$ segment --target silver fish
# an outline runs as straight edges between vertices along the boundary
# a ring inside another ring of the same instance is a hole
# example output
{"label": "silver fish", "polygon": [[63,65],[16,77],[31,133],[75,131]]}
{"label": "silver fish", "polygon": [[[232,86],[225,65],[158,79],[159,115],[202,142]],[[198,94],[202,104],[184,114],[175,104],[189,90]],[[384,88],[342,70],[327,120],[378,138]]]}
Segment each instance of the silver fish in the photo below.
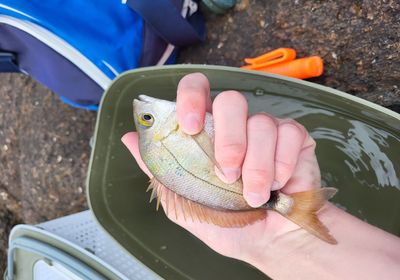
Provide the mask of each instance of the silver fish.
{"label": "silver fish", "polygon": [[317,213],[327,200],[338,191],[334,188],[324,188],[287,195],[279,191],[272,191],[270,200],[264,205],[258,208],[253,208],[249,206],[243,196],[243,184],[241,178],[232,184],[225,184],[217,175],[215,169],[220,169],[215,159],[213,145],[214,133],[212,115],[207,112],[204,130],[195,136],[186,135],[178,126],[176,111],[176,103],[143,95],[134,101],[133,107],[136,129],[139,134],[139,148],[142,159],[154,177],[151,182],[148,190],[152,189],[151,200],[157,197],[157,210],[162,198],[166,200],[166,213],[173,209],[177,217],[176,208],[180,207],[185,219],[189,218],[203,222],[215,224],[224,227],[242,227],[265,218],[268,210],[274,210],[292,221],[312,234],[329,243],[336,244],[336,240],[330,235],[328,229],[318,220]]}

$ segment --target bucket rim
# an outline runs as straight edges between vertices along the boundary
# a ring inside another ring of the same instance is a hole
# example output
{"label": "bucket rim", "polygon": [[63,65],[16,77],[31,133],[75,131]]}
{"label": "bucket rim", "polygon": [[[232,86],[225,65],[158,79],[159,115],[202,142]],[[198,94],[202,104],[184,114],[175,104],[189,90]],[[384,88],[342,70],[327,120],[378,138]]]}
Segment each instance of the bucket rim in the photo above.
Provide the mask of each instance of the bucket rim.
{"label": "bucket rim", "polygon": [[[143,67],[125,71],[116,76],[105,90],[99,105],[99,113],[101,113],[102,106],[107,94],[119,80],[125,76],[137,73],[142,73],[151,72],[157,70],[186,70],[193,69],[193,71],[210,70],[221,70],[229,72],[257,75],[258,76],[272,78],[314,88],[355,102],[379,111],[397,119],[400,121],[400,114],[381,105],[372,102],[363,98],[355,96],[346,92],[316,83],[308,81],[275,74],[267,73],[253,70],[244,69],[237,67],[217,65],[195,64],[177,64],[173,65],[167,65]],[[96,122],[96,130],[97,128],[97,120]]]}

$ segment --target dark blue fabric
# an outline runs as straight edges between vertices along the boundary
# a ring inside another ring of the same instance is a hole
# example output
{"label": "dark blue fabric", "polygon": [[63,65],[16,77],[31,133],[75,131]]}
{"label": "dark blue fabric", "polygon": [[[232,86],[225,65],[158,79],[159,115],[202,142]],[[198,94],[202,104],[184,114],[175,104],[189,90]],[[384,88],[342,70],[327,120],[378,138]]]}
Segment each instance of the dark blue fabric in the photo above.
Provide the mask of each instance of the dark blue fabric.
{"label": "dark blue fabric", "polygon": [[[101,0],[93,1],[71,0],[0,0],[0,15],[2,14],[28,21],[40,26],[64,40],[90,60],[105,74],[112,79],[119,73],[142,66],[147,66],[156,64],[163,54],[169,42],[177,46],[195,43],[204,39],[204,22],[199,12],[189,18],[190,24],[180,15],[182,6],[183,0],[134,0],[141,3],[141,7],[147,7],[139,11],[140,15],[118,0]],[[14,63],[17,63],[21,70],[29,75],[58,94],[63,101],[75,107],[96,110],[104,90],[76,65],[28,33],[8,25],[0,23],[0,51],[7,51],[16,55],[16,60],[9,56],[0,57],[0,71],[19,71]],[[167,41],[158,35],[164,33],[167,25],[172,28],[170,34],[178,32],[178,36],[173,35],[181,42],[169,41],[167,32]],[[177,55],[176,49],[167,60],[166,64],[174,63]],[[144,22],[141,16],[147,16],[154,22]],[[161,26],[161,32],[153,30]],[[150,12],[155,14],[149,16]]]}
{"label": "dark blue fabric", "polygon": [[[140,63],[141,67],[149,66],[157,64],[159,60],[163,54],[168,45],[168,42],[164,40],[154,28],[151,24],[146,21],[144,22],[143,37],[143,51]],[[175,9],[181,10],[183,5],[183,0],[166,0],[171,2]],[[176,53],[168,60],[168,64],[175,63],[176,57]],[[199,18],[197,15],[193,15],[187,19],[192,23],[194,19],[195,20]],[[194,23],[193,27],[197,29],[199,27],[204,26],[204,21],[201,20],[201,25]],[[149,5],[153,5],[149,1]]]}
{"label": "dark blue fabric", "polygon": [[180,49],[176,48],[175,49],[165,63],[165,65],[170,65],[175,63],[179,52],[179,50]]}
{"label": "dark blue fabric", "polygon": [[[1,0],[0,13],[32,22],[45,28],[66,41],[90,60],[110,78],[114,78],[115,74],[110,70],[110,66],[118,73],[138,67],[142,51],[142,38],[143,20],[138,14],[126,5],[121,3],[121,0],[98,0],[92,1],[76,0]],[[145,0],[138,2],[148,2]]]}
{"label": "dark blue fabric", "polygon": [[147,23],[145,21],[143,32],[144,37],[143,40],[143,49],[142,56],[140,62],[140,66],[143,67],[155,65],[159,60],[165,51],[168,45],[168,43],[158,36],[158,34],[154,32],[152,27]]}
{"label": "dark blue fabric", "polygon": [[17,64],[16,59],[14,54],[10,52],[1,52],[0,50],[0,72],[20,72],[19,68]]}
{"label": "dark blue fabric", "polygon": [[28,34],[16,28],[4,24],[0,24],[0,49],[7,51],[13,51],[17,56],[20,69],[24,72],[26,72],[36,80],[66,99],[85,107],[91,109],[91,105],[95,105],[99,103],[103,90],[100,86],[85,74],[82,70],[49,47],[40,41]]}
{"label": "dark blue fabric", "polygon": [[154,0],[148,1],[128,0],[127,4],[144,18],[146,22],[150,24],[159,35],[162,38],[167,42],[180,47],[189,45],[199,43],[205,40],[205,30],[204,21],[202,18],[200,13],[196,13],[193,17],[194,18],[193,22],[194,26],[181,16],[181,10],[176,8],[176,6],[169,0]]}

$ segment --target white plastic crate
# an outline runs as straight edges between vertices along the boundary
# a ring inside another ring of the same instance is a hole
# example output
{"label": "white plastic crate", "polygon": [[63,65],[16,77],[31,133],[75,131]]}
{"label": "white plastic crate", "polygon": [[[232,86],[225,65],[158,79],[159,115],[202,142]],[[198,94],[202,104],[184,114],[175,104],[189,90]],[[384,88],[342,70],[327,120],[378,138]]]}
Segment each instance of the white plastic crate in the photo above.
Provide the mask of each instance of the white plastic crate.
{"label": "white plastic crate", "polygon": [[[22,230],[35,233],[45,237],[50,237],[57,240],[57,242],[79,251],[92,260],[98,265],[117,275],[117,279],[142,279],[146,280],[161,279],[160,277],[134,257],[128,253],[115,241],[98,225],[90,211],[86,211],[49,221],[35,226],[23,225],[16,227],[11,234],[10,239],[10,243],[14,236],[17,232]],[[74,273],[69,269],[50,257],[46,256],[35,262],[32,268],[32,280],[74,280],[89,279],[86,277],[82,278]],[[8,279],[14,279],[13,269],[18,264],[18,258],[10,257],[8,261],[16,263],[9,265],[9,270]],[[76,259],[74,270],[79,270],[80,266]],[[9,248],[16,247],[12,242]],[[36,253],[34,249],[29,251]],[[44,246],[51,246],[49,243]],[[70,266],[74,266],[72,261]],[[102,277],[98,279],[107,279]]]}

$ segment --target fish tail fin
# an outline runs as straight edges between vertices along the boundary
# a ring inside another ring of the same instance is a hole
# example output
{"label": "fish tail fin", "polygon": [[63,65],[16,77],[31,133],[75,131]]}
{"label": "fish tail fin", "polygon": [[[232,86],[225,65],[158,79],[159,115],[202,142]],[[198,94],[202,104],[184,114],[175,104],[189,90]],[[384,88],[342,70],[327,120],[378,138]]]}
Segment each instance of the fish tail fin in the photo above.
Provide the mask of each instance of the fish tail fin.
{"label": "fish tail fin", "polygon": [[328,200],[336,194],[337,190],[336,188],[321,188],[318,189],[307,191],[290,194],[289,196],[292,200],[292,205],[288,211],[279,211],[277,208],[276,210],[296,224],[322,240],[327,242],[331,244],[337,244],[336,239],[330,234],[328,229],[322,223],[318,218],[317,213],[323,206],[327,200]]}

